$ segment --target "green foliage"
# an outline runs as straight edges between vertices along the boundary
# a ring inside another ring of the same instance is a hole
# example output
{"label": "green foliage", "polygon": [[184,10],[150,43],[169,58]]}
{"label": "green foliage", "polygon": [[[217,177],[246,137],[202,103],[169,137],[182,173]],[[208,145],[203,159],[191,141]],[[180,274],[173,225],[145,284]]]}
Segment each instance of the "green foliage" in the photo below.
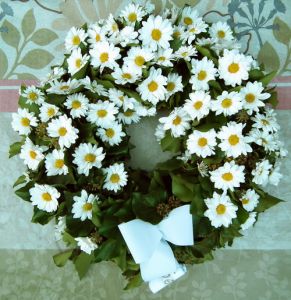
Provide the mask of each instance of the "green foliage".
{"label": "green foliage", "polygon": [[19,142],[16,142],[10,145],[9,154],[9,158],[10,158],[20,153],[21,149],[21,146],[24,144],[24,140],[23,140]]}
{"label": "green foliage", "polygon": [[260,212],[258,213],[262,212],[281,202],[283,202],[284,201],[267,193],[265,193],[263,192],[260,197],[259,203],[257,207],[256,206],[255,211]]}
{"label": "green foliage", "polygon": [[81,252],[80,255],[77,256],[74,261],[75,268],[77,271],[80,279],[82,279],[85,275],[89,269],[92,261],[93,259],[93,255],[90,255],[84,252]]}
{"label": "green foliage", "polygon": [[180,151],[182,143],[182,140],[179,138],[175,138],[171,135],[170,131],[167,131],[165,136],[161,141],[161,147],[163,151],[168,151],[173,152],[175,153]]}
{"label": "green foliage", "polygon": [[277,16],[274,20],[273,27],[273,34],[277,41],[288,46],[290,42],[291,38],[291,30],[287,23],[286,23]]}
{"label": "green foliage", "polygon": [[53,256],[53,260],[56,266],[61,267],[63,267],[65,265],[72,255],[73,251],[73,249],[68,249],[70,250],[67,250],[63,252],[57,254]]}
{"label": "green foliage", "polygon": [[44,225],[48,223],[54,216],[54,213],[49,213],[45,211],[38,209],[35,205],[34,207],[34,211],[31,222],[34,223],[38,223],[42,225]]}

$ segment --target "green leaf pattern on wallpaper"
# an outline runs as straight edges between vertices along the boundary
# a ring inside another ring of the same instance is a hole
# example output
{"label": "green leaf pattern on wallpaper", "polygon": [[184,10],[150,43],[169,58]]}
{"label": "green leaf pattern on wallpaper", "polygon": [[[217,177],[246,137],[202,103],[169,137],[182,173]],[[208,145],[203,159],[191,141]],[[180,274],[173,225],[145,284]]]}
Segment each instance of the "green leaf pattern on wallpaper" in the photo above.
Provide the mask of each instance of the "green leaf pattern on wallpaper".
{"label": "green leaf pattern on wallpaper", "polygon": [[[30,45],[30,42],[40,46],[46,46],[58,38],[58,35],[52,30],[45,28],[36,29],[36,21],[33,8],[31,8],[25,13],[21,22],[21,28],[17,28],[9,20],[4,20],[3,26],[6,30],[1,32],[1,37],[4,42],[15,49],[15,55],[12,60],[8,64],[8,53],[6,53],[0,48],[1,69],[0,72],[1,78],[8,79],[12,78],[25,79],[39,79],[33,74],[37,74],[36,70],[43,69],[51,63],[54,57],[47,49],[40,49]],[[17,71],[19,66],[26,66],[32,69],[28,73]]]}

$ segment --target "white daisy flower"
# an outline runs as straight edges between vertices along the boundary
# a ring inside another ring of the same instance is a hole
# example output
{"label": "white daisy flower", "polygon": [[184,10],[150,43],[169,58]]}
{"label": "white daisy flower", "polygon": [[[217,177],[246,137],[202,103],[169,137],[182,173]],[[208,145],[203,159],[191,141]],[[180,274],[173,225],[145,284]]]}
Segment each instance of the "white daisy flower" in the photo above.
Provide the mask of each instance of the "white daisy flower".
{"label": "white daisy flower", "polygon": [[123,17],[128,24],[135,25],[136,22],[140,22],[145,15],[146,13],[140,5],[137,5],[133,3],[132,3],[128,5],[121,11],[120,17]]}
{"label": "white daisy flower", "polygon": [[68,66],[68,72],[72,75],[74,75],[76,73],[85,66],[89,59],[89,57],[87,54],[83,55],[82,56],[81,49],[79,48],[72,50],[71,54],[67,60]]}
{"label": "white daisy flower", "polygon": [[74,150],[76,151],[72,154],[74,158],[73,163],[77,165],[78,169],[78,174],[83,174],[87,176],[89,175],[89,171],[94,167],[97,168],[101,168],[102,164],[101,163],[105,157],[105,155],[103,152],[103,147],[97,147],[97,145],[95,145],[88,143],[82,143]]}
{"label": "white daisy flower", "polygon": [[222,226],[227,227],[231,224],[233,219],[237,217],[236,211],[238,210],[238,207],[232,203],[230,198],[228,195],[224,194],[221,195],[215,192],[214,191],[213,198],[209,198],[205,199],[205,203],[208,209],[204,212],[204,215],[211,221],[211,225],[215,227],[216,228],[218,228]]}
{"label": "white daisy flower", "polygon": [[40,107],[40,112],[39,116],[41,120],[41,122],[46,122],[50,120],[52,118],[58,115],[59,113],[59,108],[56,106],[51,104],[45,103],[43,103]]}
{"label": "white daisy flower", "polygon": [[162,75],[162,70],[160,69],[156,69],[152,67],[150,70],[149,75],[138,87],[138,90],[143,100],[148,101],[155,105],[161,100],[165,100],[166,91],[165,87],[167,83],[167,79],[166,77]]}
{"label": "white daisy flower", "polygon": [[92,92],[102,96],[108,96],[108,92],[107,89],[105,89],[103,85],[99,84],[98,84],[96,80],[91,81],[90,77],[88,76],[86,76],[86,77],[80,80],[81,84],[85,86],[84,87]]}
{"label": "white daisy flower", "polygon": [[122,68],[117,67],[111,75],[112,75],[115,80],[115,83],[119,84],[124,85],[128,83],[133,83],[137,81],[141,76],[142,74],[141,69],[136,68],[132,68],[132,67],[127,65],[123,65]]}
{"label": "white daisy flower", "polygon": [[65,74],[66,74],[66,70],[64,68],[60,67],[54,67],[51,72],[47,74],[43,80],[41,80],[41,85],[45,85],[47,83],[51,83],[53,81],[58,79]]}
{"label": "white daisy flower", "polygon": [[190,134],[187,140],[187,148],[191,154],[195,154],[203,158],[213,155],[215,153],[214,149],[217,143],[216,142],[216,133],[214,129],[210,129],[212,130],[205,132],[194,130],[192,134]]}
{"label": "white daisy flower", "polygon": [[237,113],[238,111],[242,109],[242,99],[240,94],[236,92],[231,92],[223,91],[223,93],[217,97],[217,99],[211,102],[211,108],[215,113],[217,115],[222,114],[225,116],[230,116]]}
{"label": "white daisy flower", "polygon": [[264,186],[269,182],[269,175],[272,168],[272,166],[269,161],[270,160],[263,160],[261,161],[256,163],[256,168],[252,171],[253,179],[252,181],[257,184]]}
{"label": "white daisy flower", "polygon": [[278,150],[279,147],[278,142],[275,135],[274,134],[270,134],[268,131],[256,129],[252,129],[248,134],[249,138],[249,141],[252,142],[256,143],[258,145],[263,146],[266,151],[270,152]]}
{"label": "white daisy flower", "polygon": [[201,163],[197,162],[197,168],[201,176],[204,177],[208,176],[209,169],[207,164],[202,161],[200,162]]}
{"label": "white daisy flower", "polygon": [[214,63],[210,60],[206,59],[208,58],[204,56],[202,60],[192,60],[192,69],[191,71],[193,75],[191,76],[190,83],[191,83],[194,90],[208,90],[209,88],[208,82],[215,79],[216,74],[217,70],[214,66]]}
{"label": "white daisy flower", "polygon": [[229,189],[233,192],[234,188],[240,187],[240,184],[245,182],[245,176],[244,171],[245,167],[243,166],[236,165],[234,161],[230,161],[232,162],[227,162],[222,166],[215,170],[210,172],[211,176],[210,179],[214,184],[215,188],[221,189],[225,191]]}
{"label": "white daisy flower", "polygon": [[168,117],[163,117],[159,119],[160,123],[164,124],[163,128],[165,129],[163,130],[170,130],[173,137],[179,137],[186,134],[184,132],[190,128],[190,122],[189,124],[190,119],[189,116],[186,111],[182,108],[178,108],[176,107],[170,114]]}
{"label": "white daisy flower", "polygon": [[32,141],[27,137],[24,144],[21,146],[21,150],[19,156],[20,158],[24,160],[24,164],[27,165],[28,168],[32,170],[36,170],[39,164],[44,158],[44,157],[43,153],[45,149],[44,148],[37,145],[34,145]]}
{"label": "white daisy flower", "polygon": [[71,51],[75,49],[79,48],[80,44],[82,43],[86,45],[85,39],[87,38],[87,35],[84,30],[80,28],[72,27],[68,33],[65,39],[65,47],[67,51]]}
{"label": "white daisy flower", "polygon": [[257,112],[259,111],[259,107],[263,107],[266,105],[263,101],[269,98],[271,94],[267,93],[263,93],[264,88],[261,82],[254,81],[256,82],[248,82],[245,87],[243,87],[240,91],[243,101],[243,107],[247,112],[250,116],[253,112]]}
{"label": "white daisy flower", "polygon": [[61,150],[54,149],[51,153],[47,154],[45,160],[45,164],[47,176],[64,175],[68,174],[68,168],[65,164],[64,157],[64,152]]}
{"label": "white daisy flower", "polygon": [[102,42],[106,41],[106,35],[105,37],[106,31],[101,27],[97,25],[99,24],[92,24],[88,29],[88,33],[87,31],[88,37],[88,41],[91,45],[91,47],[92,47],[97,44],[101,42]]}
{"label": "white daisy flower", "polygon": [[122,130],[122,125],[118,123],[114,122],[112,122],[110,126],[107,128],[100,128],[97,130],[97,134],[101,139],[104,143],[105,142],[109,143],[110,146],[117,145],[121,142],[123,137],[126,135]]}
{"label": "white daisy flower", "polygon": [[169,97],[174,94],[180,91],[183,91],[184,85],[183,87],[182,80],[182,76],[180,76],[176,73],[171,73],[168,75],[166,88],[167,92],[167,97]]}
{"label": "white daisy flower", "polygon": [[66,218],[63,216],[59,217],[58,216],[57,222],[54,227],[55,231],[55,240],[58,241],[62,240],[63,233],[65,232],[66,226]]}
{"label": "white daisy flower", "polygon": [[78,93],[68,96],[64,104],[70,111],[70,114],[74,120],[74,118],[79,118],[85,116],[87,112],[89,104],[89,99],[81,93]]}
{"label": "white daisy flower", "polygon": [[100,67],[100,71],[102,72],[105,67],[109,67],[107,68],[113,69],[118,66],[117,62],[115,61],[117,60],[121,57],[120,52],[120,48],[116,47],[112,44],[110,44],[107,42],[100,42],[92,48],[89,52],[91,56],[91,63],[93,67]]}
{"label": "white daisy flower", "polygon": [[240,199],[241,203],[242,201],[243,208],[249,212],[253,211],[257,206],[259,202],[259,198],[260,198],[258,194],[252,189],[248,189],[242,196]]}
{"label": "white daisy flower", "polygon": [[232,121],[228,123],[226,124],[228,125],[222,127],[218,133],[217,136],[221,141],[219,145],[222,151],[225,151],[227,156],[235,158],[241,155],[242,154],[247,155],[248,152],[252,152],[252,148],[251,147],[248,143],[248,137],[244,136],[242,132],[246,124],[238,123]]}
{"label": "white daisy flower", "polygon": [[116,106],[112,103],[108,101],[104,101],[100,100],[95,104],[90,104],[89,106],[89,110],[87,118],[88,121],[101,127],[106,127],[110,126],[113,121],[115,121],[115,116],[118,112],[118,110]]}
{"label": "white daisy flower", "polygon": [[242,224],[241,225],[241,229],[244,231],[253,226],[256,221],[257,212],[256,214],[256,212],[252,212],[251,214],[250,212],[248,219]]}
{"label": "white daisy flower", "polygon": [[228,41],[230,41],[234,39],[232,31],[230,27],[227,23],[223,22],[216,22],[218,23],[213,23],[209,29],[209,33],[211,38],[214,43],[222,43]]}
{"label": "white daisy flower", "polygon": [[139,41],[137,40],[138,34],[138,32],[134,30],[135,29],[131,26],[125,26],[120,32],[118,36],[117,40],[120,44],[122,47],[126,47],[129,44],[139,44]]}
{"label": "white daisy flower", "polygon": [[163,20],[161,16],[156,16],[150,15],[148,19],[147,20],[142,22],[142,27],[139,31],[140,35],[139,37],[142,42],[144,46],[148,46],[154,50],[155,50],[159,47],[166,49],[170,47],[169,41],[172,40],[172,35],[173,31],[172,24],[167,19]]}
{"label": "white daisy flower", "polygon": [[51,186],[47,185],[43,185],[35,184],[34,187],[29,190],[29,191],[31,198],[32,205],[34,205],[41,210],[48,212],[52,212],[57,210],[58,206],[58,198],[61,196],[57,189]]}
{"label": "white daisy flower", "polygon": [[206,30],[208,26],[203,20],[202,18],[198,18],[194,20],[193,21],[192,25],[188,26],[186,29],[186,31],[183,31],[181,35],[181,38],[185,44],[187,41],[189,45],[190,44],[195,40],[196,36],[203,32],[206,32]]}
{"label": "white daisy flower", "polygon": [[118,121],[124,123],[122,124],[130,125],[128,124],[138,123],[140,119],[140,114],[138,114],[136,110],[132,109],[128,109],[123,112],[119,112],[118,116],[117,117]]}
{"label": "white daisy flower", "polygon": [[164,129],[164,125],[162,124],[158,124],[155,131],[155,135],[158,142],[160,142],[165,136],[166,131]]}
{"label": "white daisy flower", "polygon": [[195,21],[195,20],[199,18],[199,14],[198,14],[197,10],[192,7],[188,6],[187,6],[184,8],[183,9],[180,23],[185,26],[192,26]]}
{"label": "white daisy flower", "polygon": [[118,107],[122,107],[125,112],[128,109],[134,109],[135,106],[137,102],[134,98],[130,98],[126,95],[120,90],[115,88],[110,88],[108,92],[108,96],[110,101],[111,101]]}
{"label": "white daisy flower", "polygon": [[74,196],[73,198],[74,204],[73,202],[72,210],[73,218],[78,218],[82,220],[80,221],[84,221],[87,219],[92,219],[93,202],[98,200],[98,196],[96,196],[92,194],[88,194],[86,190],[82,190],[80,196]]}
{"label": "white daisy flower", "polygon": [[111,13],[108,18],[107,18],[105,22],[105,26],[104,27],[108,34],[114,37],[116,37],[117,36],[119,32],[119,28],[117,22],[115,20],[113,15]]}
{"label": "white daisy flower", "polygon": [[230,85],[234,87],[236,85],[240,85],[243,80],[247,80],[249,77],[249,73],[253,59],[249,56],[242,54],[237,50],[232,50],[230,51],[226,49],[223,53],[223,56],[219,58],[219,65],[218,69],[220,78],[224,80],[226,85]]}
{"label": "white daisy flower", "polygon": [[104,171],[106,175],[105,182],[103,186],[103,188],[108,190],[111,191],[117,192],[119,190],[127,184],[127,177],[128,177],[127,173],[124,169],[124,164],[122,163],[116,163],[104,169]]}
{"label": "white daisy flower", "polygon": [[179,59],[184,59],[186,61],[190,61],[192,57],[197,55],[197,50],[191,45],[187,46],[182,46],[176,51],[174,56]]}
{"label": "white daisy flower", "polygon": [[139,69],[144,68],[146,68],[146,63],[150,61],[154,58],[154,55],[151,49],[150,48],[132,47],[128,52],[126,57],[124,57],[124,64],[128,65],[130,67]]}
{"label": "white daisy flower", "polygon": [[251,118],[253,122],[254,121],[253,127],[258,129],[262,129],[265,131],[276,132],[280,129],[280,125],[278,123],[276,118],[276,114],[274,110],[267,110],[265,114],[262,114],[258,113],[253,117]]}
{"label": "white daisy flower", "polygon": [[155,8],[155,5],[149,0],[134,0],[135,3],[140,5],[146,12],[148,14],[154,13],[153,12]]}
{"label": "white daisy flower", "polygon": [[49,136],[51,137],[58,138],[58,142],[61,148],[65,147],[68,148],[73,144],[75,143],[78,137],[77,133],[78,134],[79,130],[78,129],[73,127],[72,124],[72,119],[68,118],[66,115],[62,115],[56,119],[51,120],[47,127],[47,131]]}
{"label": "white daisy flower", "polygon": [[277,186],[278,185],[280,181],[283,176],[280,172],[280,167],[281,167],[280,163],[276,163],[276,165],[270,170],[269,177],[268,179],[270,184]]}
{"label": "white daisy flower", "polygon": [[203,91],[197,91],[193,93],[188,94],[190,99],[187,99],[184,105],[184,110],[188,113],[192,120],[197,119],[198,121],[209,114],[210,108],[211,98],[209,94]]}
{"label": "white daisy flower", "polygon": [[60,82],[55,80],[56,81],[51,82],[51,87],[47,89],[47,93],[48,92],[52,94],[59,94],[63,95],[71,93],[72,90],[76,89],[80,86],[80,82],[78,80],[74,79],[69,79],[69,80],[65,82],[63,81]]}
{"label": "white daisy flower", "polygon": [[166,49],[160,48],[156,55],[155,60],[156,64],[160,66],[168,67],[172,67],[173,65],[174,64],[170,61],[174,59],[173,53],[173,49],[170,48]]}
{"label": "white daisy flower", "polygon": [[74,239],[78,242],[77,243],[81,250],[82,251],[90,255],[92,252],[93,251],[98,248],[98,245],[91,240],[90,238],[86,237],[78,237]]}
{"label": "white daisy flower", "polygon": [[38,125],[38,121],[33,112],[29,112],[28,109],[24,109],[18,108],[18,109],[17,113],[13,113],[12,116],[12,122],[11,124],[13,129],[21,135],[28,135],[31,131],[32,127],[36,127]]}
{"label": "white daisy flower", "polygon": [[43,103],[44,101],[44,94],[41,90],[34,86],[29,86],[31,87],[27,87],[23,93],[21,93],[22,96],[28,99],[25,101],[29,104],[37,104],[39,105]]}
{"label": "white daisy flower", "polygon": [[145,106],[138,102],[137,101],[134,108],[136,112],[139,116],[145,117],[148,116],[156,116],[157,112],[156,107],[152,106],[152,107]]}
{"label": "white daisy flower", "polygon": [[176,39],[182,39],[183,36],[185,31],[185,27],[183,25],[179,25],[177,26],[173,26],[173,37]]}

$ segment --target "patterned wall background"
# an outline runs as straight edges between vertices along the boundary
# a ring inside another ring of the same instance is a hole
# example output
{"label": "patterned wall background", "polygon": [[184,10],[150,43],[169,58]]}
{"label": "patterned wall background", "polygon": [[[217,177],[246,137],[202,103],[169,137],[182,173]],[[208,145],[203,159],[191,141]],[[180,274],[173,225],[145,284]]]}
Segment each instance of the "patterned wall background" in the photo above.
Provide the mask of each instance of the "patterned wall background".
{"label": "patterned wall background", "polygon": [[[123,291],[124,282],[119,269],[108,262],[93,266],[86,278],[80,282],[71,264],[62,269],[55,267],[51,257],[61,245],[54,243],[53,225],[44,228],[30,223],[31,207],[14,196],[11,185],[24,169],[17,159],[7,160],[8,145],[17,138],[10,126],[11,112],[16,110],[17,96],[19,85],[24,79],[28,84],[44,77],[49,70],[49,65],[61,62],[63,55],[63,41],[67,31],[70,27],[104,18],[110,13],[117,14],[130,0],[6,0],[0,2],[0,179],[0,300],[25,299],[87,299],[181,299],[226,300],[230,299],[269,300],[291,299],[291,203],[290,176],[291,158],[287,160],[282,170],[284,178],[279,186],[272,192],[287,201],[272,209],[261,218],[255,228],[248,231],[245,237],[238,240],[231,249],[221,250],[216,253],[214,261],[188,268],[189,272],[182,278],[156,295],[150,293],[146,285],[132,291]],[[185,3],[194,5],[207,21],[225,20],[234,28],[242,44],[242,50],[255,55],[267,70],[275,69],[279,71],[273,84],[277,84],[280,102],[278,113],[286,146],[291,153],[290,125],[291,106],[291,0],[151,0],[156,6],[157,12],[171,6],[182,7]]]}

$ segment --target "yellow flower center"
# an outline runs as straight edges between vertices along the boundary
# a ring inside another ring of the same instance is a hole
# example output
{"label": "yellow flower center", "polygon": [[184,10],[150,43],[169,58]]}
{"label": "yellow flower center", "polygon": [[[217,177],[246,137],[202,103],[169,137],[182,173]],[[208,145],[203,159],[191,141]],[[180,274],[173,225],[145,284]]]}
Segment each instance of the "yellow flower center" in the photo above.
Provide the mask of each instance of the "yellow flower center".
{"label": "yellow flower center", "polygon": [[31,150],[29,153],[30,157],[33,159],[35,159],[37,157],[37,153],[35,151]]}
{"label": "yellow flower center", "polygon": [[79,45],[80,44],[80,40],[79,36],[75,35],[77,36],[73,36],[72,41],[73,45]]}
{"label": "yellow flower center", "polygon": [[219,204],[216,208],[216,210],[217,214],[221,215],[225,213],[226,211],[226,206],[222,204]]}
{"label": "yellow flower center", "polygon": [[109,138],[112,138],[115,134],[115,132],[112,128],[108,128],[110,129],[107,129],[105,133],[107,134],[105,135]]}
{"label": "yellow flower center", "polygon": [[54,168],[61,169],[64,165],[64,160],[62,159],[56,159],[55,162],[54,166],[56,167]]}
{"label": "yellow flower center", "polygon": [[196,28],[194,27],[193,27],[188,31],[191,33],[195,33],[196,32]]}
{"label": "yellow flower center", "polygon": [[251,93],[247,93],[249,94],[246,94],[245,98],[246,102],[251,103],[253,103],[255,100],[255,95]]}
{"label": "yellow flower center", "polygon": [[244,204],[245,205],[249,203],[249,199],[245,198],[244,197],[241,201],[243,205]]}
{"label": "yellow flower center", "polygon": [[60,87],[60,90],[68,90],[69,88],[69,86],[68,85],[64,85]]}
{"label": "yellow flower center", "polygon": [[33,101],[36,101],[38,97],[37,93],[33,92],[31,92],[28,94],[28,98]]}
{"label": "yellow flower center", "polygon": [[264,119],[262,119],[261,122],[264,126],[265,124],[265,126],[270,124],[268,120]]}
{"label": "yellow flower center", "polygon": [[93,203],[85,203],[82,208],[83,208],[83,211],[87,212],[92,210],[93,205],[91,204]]}
{"label": "yellow flower center", "polygon": [[129,73],[123,73],[122,76],[124,79],[131,79],[132,77],[133,76]]}
{"label": "yellow flower center", "polygon": [[127,117],[131,117],[132,116],[134,111],[132,110],[128,110],[124,112],[124,115]]}
{"label": "yellow flower center", "polygon": [[54,116],[55,114],[55,109],[53,108],[49,108],[47,111],[47,115],[50,117]]}
{"label": "yellow flower center", "polygon": [[158,89],[158,85],[155,81],[151,81],[148,85],[148,88],[150,92],[154,92]]}
{"label": "yellow flower center", "polygon": [[131,22],[135,22],[137,19],[137,14],[134,12],[130,13],[128,16],[128,20]]}
{"label": "yellow flower center", "polygon": [[81,102],[79,100],[76,100],[72,101],[72,108],[75,109],[79,109],[81,106]]}
{"label": "yellow flower center", "polygon": [[184,19],[184,23],[187,25],[189,25],[193,24],[193,20],[189,17],[185,17]]}
{"label": "yellow flower center", "polygon": [[52,200],[52,199],[51,195],[47,192],[42,194],[42,198],[43,200],[48,202]]}
{"label": "yellow flower center", "polygon": [[67,132],[67,129],[63,127],[59,128],[58,132],[60,136],[65,136]]}
{"label": "yellow flower center", "polygon": [[203,106],[203,102],[201,101],[196,101],[193,105],[193,107],[197,110],[198,110]]}
{"label": "yellow flower center", "polygon": [[222,176],[222,177],[225,181],[229,181],[233,180],[233,176],[232,173],[228,172],[226,174],[225,172]]}
{"label": "yellow flower center", "polygon": [[221,104],[223,108],[229,108],[232,104],[232,100],[228,98],[225,98],[222,102]]}
{"label": "yellow flower center", "polygon": [[157,59],[160,61],[164,62],[166,59],[166,57],[165,56],[161,56]]}
{"label": "yellow flower center", "polygon": [[198,80],[202,81],[206,78],[207,74],[207,72],[203,70],[202,70],[198,73],[198,77],[197,75]]}
{"label": "yellow flower center", "polygon": [[99,118],[103,118],[107,116],[107,111],[103,109],[97,111],[97,115]]}
{"label": "yellow flower center", "polygon": [[27,118],[22,118],[21,121],[22,126],[26,127],[30,126],[30,120]]}
{"label": "yellow flower center", "polygon": [[118,26],[117,23],[113,23],[112,26],[112,31],[114,32],[118,30]]}
{"label": "yellow flower center", "polygon": [[166,89],[167,87],[167,91],[171,92],[172,91],[175,89],[175,85],[176,86],[174,82],[168,82]]}
{"label": "yellow flower center", "polygon": [[162,33],[159,29],[153,29],[151,35],[152,39],[156,41],[159,41],[161,39]]}
{"label": "yellow flower center", "polygon": [[239,70],[239,64],[235,63],[231,63],[228,68],[228,71],[231,73],[237,73]]}
{"label": "yellow flower center", "polygon": [[176,126],[180,124],[182,120],[180,116],[176,116],[176,117],[172,122],[172,124]]}
{"label": "yellow flower center", "polygon": [[218,38],[223,39],[225,36],[225,32],[223,30],[219,30],[217,33]]}
{"label": "yellow flower center", "polygon": [[108,61],[109,57],[109,56],[107,52],[104,52],[100,54],[100,59],[101,63],[104,63]]}
{"label": "yellow flower center", "polygon": [[119,175],[115,173],[116,174],[112,174],[110,178],[110,181],[113,183],[118,183],[120,180],[120,176]]}
{"label": "yellow flower center", "polygon": [[89,153],[85,155],[84,159],[85,161],[90,163],[94,163],[96,159],[96,155],[92,154],[93,153]]}
{"label": "yellow flower center", "polygon": [[236,135],[230,135],[228,139],[230,145],[234,146],[238,144],[239,142],[239,137]]}
{"label": "yellow flower center", "polygon": [[95,38],[96,43],[97,42],[101,41],[101,37],[100,34],[96,33]]}
{"label": "yellow flower center", "polygon": [[136,56],[134,61],[136,65],[140,67],[144,65],[145,61],[144,57],[139,55],[140,56]]}
{"label": "yellow flower center", "polygon": [[179,38],[181,34],[180,31],[175,31],[173,34],[174,39],[175,38]]}
{"label": "yellow flower center", "polygon": [[188,52],[186,51],[180,54],[182,55],[180,56],[184,57],[188,56]]}
{"label": "yellow flower center", "polygon": [[207,145],[207,139],[203,137],[202,137],[198,139],[198,145],[201,147],[203,147]]}
{"label": "yellow flower center", "polygon": [[75,64],[76,68],[81,68],[82,62],[82,61],[79,57],[77,60],[76,58]]}

